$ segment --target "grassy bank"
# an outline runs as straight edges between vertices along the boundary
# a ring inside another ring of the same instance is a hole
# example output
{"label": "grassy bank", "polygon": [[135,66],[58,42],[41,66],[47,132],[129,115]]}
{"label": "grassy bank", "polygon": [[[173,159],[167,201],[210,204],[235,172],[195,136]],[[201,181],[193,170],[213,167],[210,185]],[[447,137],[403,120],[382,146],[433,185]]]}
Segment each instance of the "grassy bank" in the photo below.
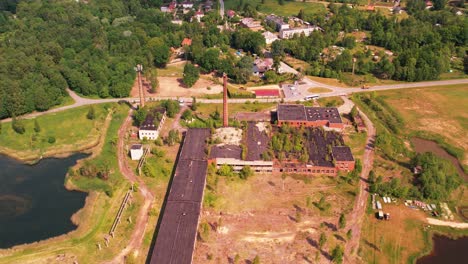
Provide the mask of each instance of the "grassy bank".
{"label": "grassy bank", "polygon": [[[36,243],[18,246],[11,250],[0,250],[0,263],[28,263],[33,262],[49,263],[53,260],[70,263],[77,261],[81,263],[98,263],[112,258],[125,247],[132,232],[133,224],[126,221],[130,216],[134,218],[143,198],[137,193],[133,194],[132,203],[124,212],[122,221],[117,228],[116,237],[110,240],[109,248],[105,246],[104,238],[108,233],[125,194],[129,186],[120,173],[117,160],[116,145],[117,132],[128,111],[128,106],[114,104],[107,107],[112,107],[112,119],[109,124],[101,150],[92,155],[88,161],[80,161],[80,166],[87,162],[91,164],[108,164],[110,171],[109,177],[106,181],[95,177],[87,177],[79,176],[77,171],[71,172],[66,180],[66,185],[70,188],[77,189],[91,193],[87,197],[85,207],[76,213],[72,218],[73,222],[78,224],[78,228],[74,231],[64,235]],[[102,250],[98,250],[98,244],[102,246]],[[60,260],[56,259],[60,255]]]}
{"label": "grassy bank", "polygon": [[[42,157],[57,156],[63,156],[75,152],[91,148],[97,145],[99,138],[103,131],[101,129],[109,112],[110,104],[94,105],[95,117],[92,121],[86,117],[91,106],[86,106],[40,116],[34,119],[20,120],[24,125],[25,133],[21,134],[16,133],[12,128],[11,122],[2,123],[0,138],[0,153],[25,161],[35,160]],[[41,131],[36,132],[34,128],[36,121]],[[51,143],[52,138],[56,141]]]}

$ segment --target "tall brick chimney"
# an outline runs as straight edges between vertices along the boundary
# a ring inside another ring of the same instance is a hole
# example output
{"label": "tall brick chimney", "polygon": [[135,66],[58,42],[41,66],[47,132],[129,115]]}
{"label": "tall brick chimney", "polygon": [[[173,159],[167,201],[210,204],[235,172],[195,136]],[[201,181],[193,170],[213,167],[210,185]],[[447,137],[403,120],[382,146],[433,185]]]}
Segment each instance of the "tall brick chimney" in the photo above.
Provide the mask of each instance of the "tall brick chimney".
{"label": "tall brick chimney", "polygon": [[227,97],[228,99],[227,92],[227,77],[226,73],[223,73],[223,125],[224,127],[228,127],[228,102]]}
{"label": "tall brick chimney", "polygon": [[140,64],[139,63],[135,69],[137,71],[138,83],[139,90],[140,106],[142,109],[145,105],[145,95],[142,83],[142,79],[141,74],[143,70],[143,66]]}

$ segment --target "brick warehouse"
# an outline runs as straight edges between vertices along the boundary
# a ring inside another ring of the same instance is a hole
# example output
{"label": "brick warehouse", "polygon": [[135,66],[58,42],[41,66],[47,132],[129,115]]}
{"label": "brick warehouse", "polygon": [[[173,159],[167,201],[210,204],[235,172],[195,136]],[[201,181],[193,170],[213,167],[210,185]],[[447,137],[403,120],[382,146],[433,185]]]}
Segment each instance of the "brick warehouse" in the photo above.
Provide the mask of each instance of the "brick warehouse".
{"label": "brick warehouse", "polygon": [[342,129],[344,125],[341,118],[337,108],[333,107],[307,107],[303,105],[297,104],[279,104],[277,110],[277,116],[278,126],[283,126],[281,125],[287,124],[293,127],[298,127],[302,126],[307,127],[317,127],[326,126],[332,128]]}

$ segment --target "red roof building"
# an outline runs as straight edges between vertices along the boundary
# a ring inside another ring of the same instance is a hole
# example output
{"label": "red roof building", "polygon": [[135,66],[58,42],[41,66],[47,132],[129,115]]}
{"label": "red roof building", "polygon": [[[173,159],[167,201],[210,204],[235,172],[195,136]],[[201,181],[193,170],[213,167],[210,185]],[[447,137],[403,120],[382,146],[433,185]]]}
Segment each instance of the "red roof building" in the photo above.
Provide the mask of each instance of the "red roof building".
{"label": "red roof building", "polygon": [[181,46],[191,46],[192,42],[193,41],[189,38],[184,38],[181,44]]}
{"label": "red roof building", "polygon": [[227,13],[228,18],[231,18],[235,16],[236,15],[235,11],[231,10],[228,10]]}
{"label": "red roof building", "polygon": [[275,98],[280,97],[280,95],[279,90],[273,89],[259,89],[254,91],[256,96],[256,98]]}

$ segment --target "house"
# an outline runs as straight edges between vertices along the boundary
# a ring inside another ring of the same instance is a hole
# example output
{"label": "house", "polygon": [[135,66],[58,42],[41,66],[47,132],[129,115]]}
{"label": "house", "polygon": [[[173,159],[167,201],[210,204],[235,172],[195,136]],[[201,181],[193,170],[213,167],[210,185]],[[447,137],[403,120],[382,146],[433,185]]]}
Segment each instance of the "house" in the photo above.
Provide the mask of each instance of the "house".
{"label": "house", "polygon": [[203,12],[201,11],[197,11],[194,16],[197,20],[199,22],[201,22],[201,18],[203,18],[205,16]]}
{"label": "house", "polygon": [[333,107],[307,107],[303,105],[299,104],[279,104],[277,110],[278,127],[287,124],[290,126],[297,127],[303,126],[306,127],[319,127],[326,126],[331,128],[342,129],[344,126],[340,115],[337,108]]}
{"label": "house", "polygon": [[207,0],[203,6],[204,11],[207,12],[212,11],[213,9],[213,2],[209,0],[208,1]]}
{"label": "house", "polygon": [[267,44],[271,44],[276,40],[278,40],[278,37],[274,34],[268,31],[265,31],[265,32],[261,34],[264,36],[266,43]]}
{"label": "house", "polygon": [[248,28],[255,31],[262,29],[261,23],[258,21],[256,21],[252,18],[246,17],[248,18],[245,18],[241,19],[240,25],[243,27]]}
{"label": "house", "polygon": [[324,30],[317,26],[305,26],[303,27],[293,28],[280,30],[279,35],[280,38],[283,39],[289,39],[293,37],[297,34],[298,35],[303,34],[306,36],[310,36],[310,34],[314,31],[318,30],[322,31]]}
{"label": "house", "polygon": [[181,6],[185,9],[189,9],[193,8],[193,4],[194,6],[193,2],[187,1],[183,1],[185,2],[182,2]]}
{"label": "house", "polygon": [[426,6],[426,9],[432,9],[433,7],[433,3],[431,1],[427,1],[425,2]]}
{"label": "house", "polygon": [[193,41],[189,38],[184,38],[181,44],[181,46],[191,46],[192,42]]}
{"label": "house", "polygon": [[166,110],[163,108],[155,108],[149,113],[147,115],[144,121],[139,128],[139,136],[140,140],[146,139],[151,140],[156,140],[159,136],[159,132],[164,123],[166,119]]}
{"label": "house", "polygon": [[231,18],[235,17],[236,15],[235,11],[231,10],[228,10],[226,13],[228,18],[230,19]]}
{"label": "house", "polygon": [[255,59],[254,62],[252,70],[254,75],[256,76],[263,77],[264,73],[267,71],[272,69],[273,65],[273,59],[271,58],[267,58],[261,59],[263,58],[257,58],[259,59]]}
{"label": "house", "polygon": [[254,91],[255,94],[257,99],[275,98],[281,97],[280,96],[279,90],[275,89],[259,89]]}
{"label": "house", "polygon": [[133,144],[130,149],[130,153],[132,161],[133,160],[140,160],[143,155],[143,145],[139,144]]}
{"label": "house", "polygon": [[176,8],[176,2],[174,1],[172,2],[167,5],[161,6],[161,11],[163,12],[170,13],[174,12],[174,11]]}
{"label": "house", "polygon": [[285,22],[282,17],[271,14],[272,15],[268,15],[265,20],[269,24],[274,24],[275,26],[276,31],[278,31],[278,32],[282,30],[289,29],[289,23]]}

